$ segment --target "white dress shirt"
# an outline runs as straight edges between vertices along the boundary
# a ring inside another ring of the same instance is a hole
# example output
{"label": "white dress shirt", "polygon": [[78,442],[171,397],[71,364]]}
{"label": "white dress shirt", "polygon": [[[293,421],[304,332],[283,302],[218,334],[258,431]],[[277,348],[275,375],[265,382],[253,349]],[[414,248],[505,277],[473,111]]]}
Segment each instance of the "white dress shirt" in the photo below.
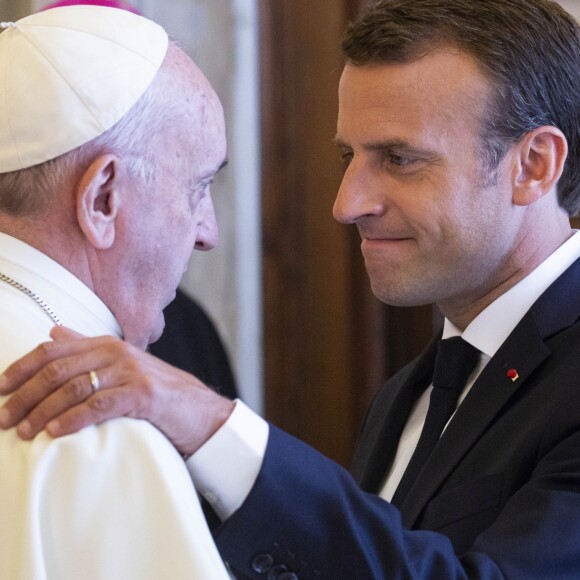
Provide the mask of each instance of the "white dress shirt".
{"label": "white dress shirt", "polygon": [[[197,489],[216,507],[216,511],[223,520],[229,517],[243,502],[250,492],[262,465],[268,436],[268,425],[262,418],[237,402],[234,412],[226,423],[187,463]],[[462,402],[482,370],[536,300],[580,255],[580,232],[576,232],[566,242],[525,278],[497,299],[478,315],[462,333],[446,319],[444,327],[443,338],[459,335],[481,351],[480,359],[469,379],[458,403]],[[417,444],[425,420],[432,388],[430,386],[417,402],[410,415],[402,434],[394,462],[379,495],[387,500],[391,499]],[[241,456],[245,465],[234,467],[241,472],[239,478],[229,462],[234,462]]]}
{"label": "white dress shirt", "polygon": [[[471,374],[458,400],[458,407],[462,403],[481,372],[506,339],[533,304],[548,287],[580,256],[580,232],[577,232],[526,277],[498,298],[480,313],[467,327],[463,333],[445,318],[442,339],[454,336],[460,336],[480,351],[480,360]],[[384,499],[391,500],[416,447],[426,418],[432,386],[430,386],[417,401],[403,430],[395,458],[379,494]]]}
{"label": "white dress shirt", "polygon": [[[164,436],[148,422],[130,419],[119,419],[86,428],[76,434],[53,440],[43,431],[30,442],[19,439],[14,428],[0,433],[0,580],[214,580],[229,578],[213,542],[183,460]],[[54,261],[27,245],[4,234],[0,234],[0,271],[38,294],[52,309],[64,324],[88,336],[108,334],[120,336],[120,329],[112,313],[83,283]],[[4,282],[0,282],[0,371],[49,337],[53,322],[33,299]],[[0,405],[8,398],[0,396]]]}

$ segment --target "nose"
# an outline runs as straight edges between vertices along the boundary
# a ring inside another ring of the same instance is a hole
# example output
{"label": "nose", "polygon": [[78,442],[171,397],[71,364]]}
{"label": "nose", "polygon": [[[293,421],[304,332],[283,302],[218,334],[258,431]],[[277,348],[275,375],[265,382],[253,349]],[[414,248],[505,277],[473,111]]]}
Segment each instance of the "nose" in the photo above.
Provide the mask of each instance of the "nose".
{"label": "nose", "polygon": [[383,212],[383,205],[379,196],[374,195],[373,191],[377,192],[377,185],[372,178],[372,173],[370,169],[366,168],[354,159],[347,168],[337,194],[333,208],[333,216],[339,222],[345,224],[351,224],[356,223],[362,216],[379,215]]}
{"label": "nose", "polygon": [[199,203],[204,205],[200,209],[201,214],[196,237],[195,249],[201,251],[208,251],[216,247],[219,241],[219,231],[213,203],[209,191],[206,197]]}

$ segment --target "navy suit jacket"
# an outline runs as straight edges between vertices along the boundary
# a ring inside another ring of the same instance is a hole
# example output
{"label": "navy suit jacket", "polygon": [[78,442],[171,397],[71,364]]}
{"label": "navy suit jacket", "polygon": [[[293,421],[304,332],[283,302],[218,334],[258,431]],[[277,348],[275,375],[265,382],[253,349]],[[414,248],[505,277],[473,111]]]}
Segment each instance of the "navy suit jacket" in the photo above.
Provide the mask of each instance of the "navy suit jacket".
{"label": "navy suit jacket", "polygon": [[[580,260],[571,266],[535,303],[481,373],[440,440],[400,509],[375,496],[393,459],[399,438],[414,401],[430,382],[435,352],[435,344],[386,383],[368,413],[354,458],[353,477],[317,452],[273,427],[262,469],[253,489],[243,506],[216,531],[216,540],[223,556],[244,578],[265,578],[264,569],[278,566],[271,577],[290,578],[366,579],[381,578],[416,578],[435,579],[472,578],[565,579],[580,577]],[[513,367],[520,376],[514,383],[506,374]]]}

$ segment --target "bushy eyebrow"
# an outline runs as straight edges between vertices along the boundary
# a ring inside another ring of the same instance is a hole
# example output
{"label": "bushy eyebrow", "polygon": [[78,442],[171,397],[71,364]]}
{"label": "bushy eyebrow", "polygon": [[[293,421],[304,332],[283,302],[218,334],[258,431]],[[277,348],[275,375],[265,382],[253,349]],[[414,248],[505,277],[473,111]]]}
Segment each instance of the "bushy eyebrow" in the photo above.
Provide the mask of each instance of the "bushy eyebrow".
{"label": "bushy eyebrow", "polygon": [[213,171],[208,172],[208,173],[200,178],[200,181],[205,181],[212,178],[219,173],[222,169],[228,165],[229,161],[226,157],[217,168]]}
{"label": "bushy eyebrow", "polygon": [[[404,154],[419,156],[425,159],[435,159],[439,156],[435,152],[418,148],[409,144],[407,141],[400,139],[393,139],[384,141],[372,142],[364,145],[363,148],[368,151],[374,151],[389,154],[395,153],[399,155]],[[351,149],[351,146],[338,137],[334,137],[333,141],[335,145],[342,149]]]}

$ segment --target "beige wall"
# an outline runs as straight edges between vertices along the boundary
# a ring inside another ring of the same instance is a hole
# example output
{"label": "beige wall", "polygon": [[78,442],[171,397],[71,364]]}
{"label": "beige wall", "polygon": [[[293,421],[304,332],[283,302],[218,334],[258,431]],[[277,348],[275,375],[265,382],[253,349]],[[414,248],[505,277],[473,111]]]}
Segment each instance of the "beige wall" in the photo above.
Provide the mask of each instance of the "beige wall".
{"label": "beige wall", "polygon": [[580,0],[558,0],[561,5],[572,14],[580,21]]}
{"label": "beige wall", "polygon": [[0,0],[0,20],[16,20],[30,13],[30,6],[32,2],[28,0]]}

